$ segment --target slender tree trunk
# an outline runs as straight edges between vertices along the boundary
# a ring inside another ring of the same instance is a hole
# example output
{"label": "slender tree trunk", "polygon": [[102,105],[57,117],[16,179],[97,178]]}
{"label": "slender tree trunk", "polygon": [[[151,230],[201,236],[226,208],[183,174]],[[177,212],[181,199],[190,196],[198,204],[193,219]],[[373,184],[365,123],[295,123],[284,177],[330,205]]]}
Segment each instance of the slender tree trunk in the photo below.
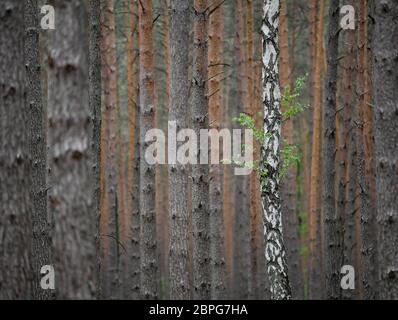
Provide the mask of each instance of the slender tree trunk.
{"label": "slender tree trunk", "polygon": [[102,116],[101,111],[101,52],[100,48],[101,44],[100,15],[100,0],[90,0],[89,7],[89,25],[90,29],[89,48],[89,102],[91,117],[91,139],[92,153],[91,157],[92,165],[92,180],[91,184],[92,188],[92,221],[95,221],[95,235],[96,247],[97,267],[96,272],[97,298],[101,298],[100,273],[100,237],[99,233],[100,223],[100,177],[101,145],[101,120]]}
{"label": "slender tree trunk", "polygon": [[55,248],[54,255],[58,298],[65,299],[76,298],[85,299],[95,297],[95,292],[97,263],[95,259],[96,247],[95,236],[96,218],[92,213],[92,170],[90,126],[90,113],[88,91],[88,48],[83,40],[87,37],[88,17],[84,1],[75,0],[63,3],[55,2],[55,9],[57,16],[57,24],[63,28],[57,28],[50,34],[49,49],[49,70],[48,78],[49,90],[48,105],[52,107],[48,111],[49,124],[48,132],[50,151],[50,164],[52,175],[51,195],[50,200],[55,223],[54,244]]}
{"label": "slender tree trunk", "polygon": [[29,128],[29,143],[30,147],[29,151],[32,163],[31,169],[30,194],[33,206],[32,211],[32,227],[33,231],[32,254],[32,259],[34,276],[33,293],[33,299],[51,299],[51,291],[42,289],[40,285],[41,275],[40,270],[43,265],[51,265],[51,244],[50,225],[48,220],[47,207],[47,189],[46,176],[47,162],[46,127],[44,119],[45,114],[42,99],[41,79],[39,59],[39,28],[38,5],[37,0],[31,0],[25,2],[25,50],[27,102],[29,105],[30,117]]}
{"label": "slender tree trunk", "polygon": [[264,117],[264,129],[267,135],[262,148],[262,155],[260,168],[261,176],[261,183],[264,219],[265,255],[267,263],[267,269],[271,287],[271,299],[291,299],[291,292],[285,255],[285,250],[282,227],[281,206],[281,202],[279,192],[279,178],[280,162],[279,155],[282,115],[280,106],[281,100],[281,94],[279,80],[278,59],[279,61],[279,41],[278,36],[280,5],[279,0],[265,0],[263,3],[263,24],[261,29],[263,40],[263,95]]}
{"label": "slender tree trunk", "polygon": [[141,278],[140,285],[142,298],[149,299],[156,299],[158,296],[157,279],[156,221],[155,204],[155,167],[148,164],[144,156],[146,148],[145,137],[146,133],[154,127],[156,107],[154,104],[154,79],[153,34],[153,13],[152,0],[142,1],[138,4],[139,18],[140,76],[140,139],[141,143],[140,156],[140,210],[141,220],[140,243]]}
{"label": "slender tree trunk", "polygon": [[375,23],[373,46],[375,117],[376,168],[377,174],[376,180],[377,196],[378,247],[379,273],[378,271],[380,299],[398,299],[398,253],[397,249],[398,241],[398,176],[397,172],[398,162],[398,131],[396,126],[398,122],[398,84],[396,71],[398,70],[398,57],[396,47],[398,39],[398,22],[396,18],[398,14],[398,3],[394,1],[375,1],[374,19]]}
{"label": "slender tree trunk", "polygon": [[[226,273],[224,243],[223,198],[223,168],[222,164],[210,164],[209,175],[209,210],[210,218],[209,222],[210,236],[210,256],[211,278],[211,295],[212,299],[222,299],[226,298]],[[215,9],[219,3],[214,3],[210,10],[214,9],[209,18],[209,50],[208,54],[209,76],[208,88],[209,102],[208,109],[210,129],[221,130],[223,111],[223,85],[222,81],[224,69],[223,62],[223,57],[224,9],[222,5]],[[216,153],[220,155],[220,159],[222,159],[222,152],[220,152],[219,145],[211,146],[210,154]]]}
{"label": "slender tree trunk", "polygon": [[323,146],[324,157],[323,166],[324,183],[323,188],[323,208],[325,220],[326,262],[326,293],[328,298],[333,299],[338,299],[340,295],[340,284],[341,254],[341,225],[340,220],[335,209],[335,167],[336,133],[335,118],[337,103],[336,104],[337,82],[338,58],[339,30],[339,7],[340,0],[332,0],[329,5],[329,27],[327,57],[328,55],[328,69],[326,85],[326,101],[324,113]]}
{"label": "slender tree trunk", "polygon": [[321,110],[322,94],[321,82],[322,80],[322,58],[323,36],[325,0],[321,0],[320,3],[318,28],[317,27],[315,65],[314,76],[313,125],[312,152],[311,163],[311,177],[309,207],[310,210],[309,215],[309,251],[310,255],[309,278],[309,296],[314,299],[321,298],[323,294],[322,289],[323,287],[321,277],[322,272],[320,231],[319,228],[321,216],[320,201],[321,179],[321,130],[322,114]]}
{"label": "slender tree trunk", "polygon": [[116,42],[115,17],[114,13],[115,7],[115,0],[106,0],[103,8],[102,37],[103,62],[102,66],[104,95],[104,101],[107,125],[106,140],[106,185],[107,201],[106,214],[102,215],[103,223],[107,225],[106,234],[102,234],[101,236],[106,248],[102,271],[103,291],[103,297],[114,299],[119,298],[119,244],[118,221],[118,192],[117,177],[118,173],[117,166],[117,127],[118,123],[117,104],[117,65]]}
{"label": "slender tree trunk", "polygon": [[376,256],[377,251],[375,191],[374,170],[373,120],[373,115],[371,105],[371,93],[369,71],[369,57],[368,52],[369,48],[367,19],[368,13],[368,0],[361,0],[359,6],[359,33],[358,37],[359,63],[359,68],[357,76],[358,91],[359,95],[358,108],[358,118],[357,160],[358,164],[357,173],[357,177],[360,190],[360,199],[361,233],[362,241],[361,250],[363,271],[361,280],[363,284],[363,298],[367,300],[377,299],[376,278],[377,263]]}
{"label": "slender tree trunk", "polygon": [[31,170],[28,130],[25,125],[29,120],[30,108],[25,103],[25,74],[24,51],[24,1],[2,1],[0,5],[0,51],[1,58],[0,63],[0,117],[1,121],[0,136],[0,230],[1,237],[0,246],[0,282],[1,286],[0,299],[27,299],[31,297],[31,288],[32,284],[30,278],[31,273],[29,245],[30,235],[32,231],[30,227],[30,219],[29,178]]}
{"label": "slender tree trunk", "polygon": [[[197,164],[192,166],[192,217],[193,239],[193,266],[194,288],[193,299],[210,299],[211,295],[210,288],[210,276],[209,253],[210,249],[209,234],[209,172],[208,165],[204,164],[200,164],[201,155],[209,150],[200,150],[197,154]],[[207,77],[207,4],[207,0],[195,0],[194,25],[194,41],[193,64],[192,97],[192,123],[197,137],[200,137],[200,129],[208,129],[208,120]]]}

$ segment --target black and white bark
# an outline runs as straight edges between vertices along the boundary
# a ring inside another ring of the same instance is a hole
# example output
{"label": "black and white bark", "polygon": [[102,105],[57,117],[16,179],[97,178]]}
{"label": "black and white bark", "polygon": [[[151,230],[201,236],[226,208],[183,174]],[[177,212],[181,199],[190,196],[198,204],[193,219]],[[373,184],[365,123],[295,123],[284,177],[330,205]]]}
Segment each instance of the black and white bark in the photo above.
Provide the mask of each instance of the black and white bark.
{"label": "black and white bark", "polygon": [[32,271],[30,265],[29,251],[31,238],[30,217],[31,209],[29,196],[30,190],[29,183],[31,159],[29,152],[29,146],[30,140],[28,136],[29,106],[25,102],[25,93],[24,30],[24,1],[6,0],[0,2],[0,123],[0,299],[27,299],[31,297]]}
{"label": "black and white bark", "polygon": [[[189,170],[188,166],[180,164],[169,164],[169,199],[170,205],[169,209],[170,231],[170,299],[188,299],[190,296],[188,252],[188,174]],[[175,121],[177,132],[182,129],[188,128],[188,90],[189,86],[188,79],[189,51],[190,11],[192,7],[192,1],[188,0],[171,0],[170,14],[171,20],[170,45],[171,49],[171,103],[169,117],[169,121]]]}
{"label": "black and white bark", "polygon": [[285,250],[283,238],[282,223],[281,201],[279,192],[280,184],[280,145],[282,114],[281,113],[281,93],[279,81],[279,70],[278,66],[279,52],[279,39],[278,32],[279,22],[280,4],[279,0],[264,0],[263,5],[263,17],[261,30],[263,50],[262,57],[263,75],[262,73],[263,91],[264,125],[264,129],[266,136],[261,149],[260,175],[264,230],[265,252],[265,256],[267,264],[267,271],[270,282],[271,298],[279,300],[287,299],[291,299],[291,290],[288,277],[288,273],[285,255]]}
{"label": "black and white bark", "polygon": [[[196,156],[198,163],[192,166],[192,221],[193,243],[193,299],[206,300],[210,299],[210,272],[209,255],[210,251],[209,230],[209,169],[207,164],[200,164],[200,160],[202,153],[207,153],[208,149],[199,151]],[[192,96],[192,125],[198,138],[200,135],[200,130],[204,130],[208,128],[208,110],[207,85],[207,56],[208,52],[207,37],[207,0],[195,0],[194,9],[194,40],[193,63]]]}
{"label": "black and white bark", "polygon": [[375,21],[374,34],[372,41],[373,51],[373,59],[375,120],[376,174],[377,204],[377,221],[379,273],[379,285],[380,299],[398,299],[398,183],[398,132],[397,128],[398,118],[398,81],[397,77],[398,63],[398,53],[397,49],[398,37],[398,2],[391,0],[374,1],[374,17]]}
{"label": "black and white bark", "polygon": [[52,297],[51,290],[43,290],[40,285],[41,276],[40,271],[42,266],[47,265],[52,265],[51,260],[51,234],[47,211],[47,187],[46,174],[47,164],[46,125],[44,108],[42,100],[41,75],[41,69],[39,59],[39,26],[38,5],[37,0],[30,0],[25,2],[25,31],[24,48],[26,72],[26,82],[27,98],[26,102],[29,107],[29,149],[31,165],[30,196],[32,207],[31,215],[33,236],[32,247],[32,263],[34,279],[33,288],[33,299],[49,299]]}
{"label": "black and white bark", "polygon": [[67,1],[54,1],[54,7],[57,14],[57,27],[49,35],[48,98],[48,134],[49,154],[52,182],[50,200],[50,209],[54,218],[54,267],[56,271],[56,279],[57,297],[61,299],[90,299],[95,297],[96,291],[96,250],[95,235],[96,219],[92,213],[92,171],[90,126],[91,120],[88,92],[88,47],[87,42],[81,40],[88,38],[88,18],[86,5],[84,0],[71,0]]}

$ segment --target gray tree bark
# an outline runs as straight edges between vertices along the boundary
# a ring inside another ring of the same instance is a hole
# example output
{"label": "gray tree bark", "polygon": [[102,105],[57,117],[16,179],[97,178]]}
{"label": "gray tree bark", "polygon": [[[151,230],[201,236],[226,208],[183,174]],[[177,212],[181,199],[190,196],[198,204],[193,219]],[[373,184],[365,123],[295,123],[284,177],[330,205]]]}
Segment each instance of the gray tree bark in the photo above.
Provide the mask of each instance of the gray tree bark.
{"label": "gray tree bark", "polygon": [[329,5],[329,31],[327,48],[328,66],[326,89],[326,101],[324,113],[323,146],[323,177],[323,207],[325,223],[326,277],[326,291],[328,299],[338,299],[340,296],[340,271],[342,264],[341,222],[335,207],[335,166],[336,138],[336,128],[335,126],[337,81],[338,59],[339,21],[339,13],[340,11],[339,0],[332,0]]}
{"label": "gray tree bark", "polygon": [[[169,197],[170,205],[169,210],[171,235],[170,236],[170,299],[187,299],[190,297],[188,251],[188,192],[187,188],[188,184],[188,167],[178,163],[169,166]],[[176,121],[177,132],[182,129],[188,128],[188,86],[189,46],[188,47],[190,24],[190,12],[192,1],[188,0],[171,0],[170,16],[171,20],[170,44],[171,48],[171,103],[169,117],[169,121]]]}
{"label": "gray tree bark", "polygon": [[377,204],[378,239],[379,281],[380,299],[398,299],[398,252],[397,248],[398,242],[398,176],[397,172],[398,164],[398,132],[397,128],[398,118],[398,81],[397,77],[398,63],[398,53],[396,44],[398,43],[398,1],[385,0],[375,1],[374,16],[375,22],[373,42],[374,83],[375,119],[376,172]]}
{"label": "gray tree bark", "polygon": [[139,58],[140,64],[140,139],[141,143],[140,148],[140,181],[141,185],[140,190],[140,220],[141,224],[140,228],[140,261],[141,265],[140,272],[141,277],[140,285],[142,299],[156,299],[158,295],[157,280],[156,220],[155,205],[155,167],[150,165],[146,160],[144,155],[148,145],[145,141],[145,136],[148,131],[154,128],[155,112],[156,108],[155,104],[154,77],[153,38],[153,15],[152,0],[139,3],[139,40],[140,54]]}
{"label": "gray tree bark", "polygon": [[[211,298],[210,285],[210,266],[209,261],[210,257],[209,224],[209,169],[207,164],[200,164],[200,158],[202,154],[208,152],[207,148],[206,150],[199,150],[196,156],[197,164],[192,166],[192,218],[193,240],[193,298],[200,300],[207,300]],[[208,129],[208,109],[207,80],[208,76],[207,67],[207,56],[208,52],[207,37],[207,5],[207,0],[195,0],[194,9],[194,41],[193,64],[192,95],[192,123],[197,137],[200,137],[200,129]]]}
{"label": "gray tree bark", "polygon": [[265,249],[265,256],[267,264],[267,271],[270,281],[271,299],[283,300],[291,298],[291,290],[288,277],[288,273],[285,255],[285,250],[283,236],[281,210],[281,201],[279,191],[280,186],[279,182],[280,160],[279,156],[282,114],[280,106],[281,102],[281,94],[279,80],[279,71],[278,67],[279,51],[279,40],[278,33],[280,6],[279,0],[264,0],[263,5],[263,18],[261,31],[263,48],[262,64],[263,66],[263,97],[264,119],[264,129],[266,137],[261,149],[260,173],[261,191],[263,210],[264,233]]}
{"label": "gray tree bark", "polygon": [[42,266],[52,264],[51,259],[51,234],[47,211],[47,185],[46,176],[47,164],[46,125],[44,107],[42,101],[41,74],[41,69],[39,59],[39,26],[38,5],[37,0],[30,0],[25,2],[25,40],[24,47],[25,53],[27,101],[26,102],[29,107],[29,143],[30,147],[29,151],[31,158],[31,170],[30,191],[32,207],[32,227],[33,231],[32,252],[32,265],[34,274],[33,295],[33,299],[51,299],[52,295],[51,290],[43,290],[40,285],[41,276],[40,271]]}
{"label": "gray tree bark", "polygon": [[28,299],[31,295],[32,274],[29,251],[31,238],[30,217],[31,209],[29,195],[30,191],[29,182],[31,160],[29,146],[28,127],[30,110],[28,104],[25,104],[25,74],[24,51],[24,1],[15,1],[8,0],[0,2],[0,120],[0,238],[0,299]]}
{"label": "gray tree bark", "polygon": [[52,181],[50,200],[50,207],[54,220],[54,262],[56,282],[57,297],[61,299],[89,299],[94,297],[96,292],[96,250],[95,235],[96,219],[92,214],[92,167],[90,137],[90,112],[88,94],[88,48],[84,40],[88,37],[88,18],[84,0],[54,1],[57,27],[50,34],[49,40],[48,99],[48,133],[49,153]]}

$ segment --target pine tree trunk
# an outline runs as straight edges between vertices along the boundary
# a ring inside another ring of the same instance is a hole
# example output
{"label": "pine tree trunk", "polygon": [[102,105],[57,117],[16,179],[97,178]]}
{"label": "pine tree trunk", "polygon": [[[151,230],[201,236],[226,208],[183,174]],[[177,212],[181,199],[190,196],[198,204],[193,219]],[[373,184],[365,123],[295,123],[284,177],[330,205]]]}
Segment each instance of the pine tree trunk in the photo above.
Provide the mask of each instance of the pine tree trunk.
{"label": "pine tree trunk", "polygon": [[363,298],[367,300],[374,300],[377,296],[376,283],[377,275],[376,277],[377,264],[376,255],[377,251],[375,193],[374,169],[373,118],[372,109],[370,105],[371,101],[371,93],[369,73],[369,56],[368,52],[369,48],[367,19],[368,15],[368,0],[361,0],[359,6],[359,34],[358,38],[359,52],[359,68],[357,76],[358,91],[359,95],[358,108],[358,120],[357,159],[358,164],[357,173],[357,177],[360,190],[360,207],[362,244],[361,246],[362,264],[363,271],[361,280],[363,284]]}
{"label": "pine tree trunk", "polygon": [[376,175],[377,200],[378,244],[380,299],[398,299],[398,253],[397,249],[398,239],[398,176],[397,172],[398,162],[398,132],[397,128],[398,118],[398,84],[396,72],[398,68],[398,58],[396,46],[398,35],[397,17],[398,13],[398,3],[394,1],[375,1],[375,7],[374,14],[375,24],[373,44],[374,82],[375,117]]}
{"label": "pine tree trunk", "polygon": [[57,24],[63,28],[57,28],[50,34],[49,49],[49,65],[48,78],[49,90],[48,105],[52,107],[48,111],[49,124],[48,131],[48,141],[50,149],[50,162],[52,181],[50,201],[54,219],[54,244],[55,248],[54,255],[57,293],[59,299],[84,298],[94,298],[95,292],[97,263],[95,259],[96,247],[95,236],[96,218],[92,213],[92,170],[90,127],[91,118],[89,104],[88,89],[88,48],[83,40],[87,37],[88,17],[84,1],[75,0],[63,3],[55,2],[55,9],[57,16]]}
{"label": "pine tree trunk", "polygon": [[155,93],[154,88],[154,68],[153,45],[153,13],[152,0],[140,2],[138,6],[139,16],[140,80],[140,150],[140,210],[141,220],[140,243],[141,281],[140,280],[141,294],[142,298],[147,299],[155,299],[158,297],[157,278],[156,221],[155,204],[155,170],[154,166],[149,165],[145,158],[145,151],[147,146],[145,142],[145,136],[148,131],[154,128],[154,124],[156,108],[154,104]]}
{"label": "pine tree trunk", "polygon": [[25,125],[29,120],[29,106],[25,104],[25,74],[24,51],[24,1],[0,1],[0,54],[1,55],[0,66],[0,117],[1,121],[0,136],[0,230],[1,237],[0,246],[0,299],[27,299],[31,297],[31,288],[32,284],[29,278],[32,272],[30,264],[30,235],[32,231],[30,227],[30,218],[29,177],[31,173],[31,165],[29,145],[30,141]]}
{"label": "pine tree trunk", "polygon": [[326,101],[324,113],[323,144],[323,151],[324,155],[323,162],[323,174],[324,178],[323,193],[323,212],[325,221],[326,263],[326,294],[329,299],[338,299],[340,295],[340,270],[342,266],[341,262],[341,225],[339,217],[336,216],[335,203],[335,164],[336,134],[335,117],[337,104],[336,100],[337,86],[338,55],[339,33],[339,0],[332,0],[329,5],[329,24],[327,57],[328,55],[328,69],[326,85]]}
{"label": "pine tree trunk", "polygon": [[[171,235],[170,236],[170,299],[190,299],[188,243],[188,192],[187,188],[188,184],[188,167],[178,163],[169,165],[169,199],[170,205],[169,210]],[[189,49],[187,44],[189,40],[189,33],[191,1],[187,0],[171,0],[171,7],[170,11],[171,17],[170,48],[171,46],[171,103],[169,117],[169,121],[175,121],[177,132],[188,127],[188,83]],[[169,151],[177,152],[179,144],[176,146],[169,146]]]}
{"label": "pine tree trunk", "polygon": [[[203,152],[208,152],[208,150],[200,150],[197,154],[197,164],[192,166],[192,217],[193,239],[193,283],[194,287],[193,298],[198,300],[202,299],[207,300],[211,298],[210,285],[210,276],[209,253],[210,249],[209,242],[209,170],[207,164],[200,164],[200,159]],[[200,129],[208,129],[208,120],[207,77],[207,0],[195,0],[194,9],[194,41],[193,64],[192,97],[192,124],[198,138],[200,135]]]}
{"label": "pine tree trunk", "polygon": [[279,154],[282,116],[280,107],[281,99],[278,64],[279,56],[279,41],[278,32],[279,24],[280,4],[279,0],[265,0],[263,3],[263,22],[261,31],[263,39],[263,96],[264,118],[264,130],[267,135],[262,147],[262,155],[260,167],[261,183],[263,207],[265,247],[265,255],[267,263],[267,270],[270,281],[271,289],[271,298],[280,300],[291,299],[291,292],[285,255],[285,249],[283,237],[279,178],[280,164]]}

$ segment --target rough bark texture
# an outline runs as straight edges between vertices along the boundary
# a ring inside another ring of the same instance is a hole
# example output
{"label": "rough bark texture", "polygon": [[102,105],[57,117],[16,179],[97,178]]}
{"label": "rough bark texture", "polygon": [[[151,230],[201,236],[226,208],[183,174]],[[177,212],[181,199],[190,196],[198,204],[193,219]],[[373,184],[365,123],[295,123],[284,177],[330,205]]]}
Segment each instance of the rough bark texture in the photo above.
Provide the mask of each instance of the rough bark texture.
{"label": "rough bark texture", "polygon": [[106,117],[106,157],[106,186],[105,191],[107,195],[107,206],[101,218],[106,226],[106,232],[101,235],[101,239],[104,244],[104,254],[102,266],[102,293],[104,298],[118,299],[119,295],[119,240],[118,225],[117,162],[117,126],[118,122],[117,109],[117,67],[116,44],[115,17],[114,13],[115,7],[115,0],[105,0],[103,11],[103,18],[101,27],[102,39],[102,71],[104,95],[104,102]]}
{"label": "rough bark texture", "polygon": [[30,165],[31,158],[29,154],[29,137],[25,125],[29,120],[29,107],[25,103],[25,87],[24,38],[24,2],[9,0],[0,3],[0,61],[0,176],[0,279],[0,299],[26,299],[30,297],[32,284],[29,251],[29,239],[32,231],[30,227],[29,185]]}
{"label": "rough bark texture", "polygon": [[267,135],[263,144],[262,149],[260,168],[262,197],[264,227],[265,255],[267,263],[267,270],[271,288],[271,298],[280,300],[291,298],[291,290],[289,282],[282,228],[281,203],[279,191],[279,177],[280,163],[279,154],[282,116],[280,107],[281,97],[278,62],[279,58],[279,41],[278,30],[279,24],[280,4],[279,0],[265,0],[263,3],[263,18],[261,31],[263,43],[263,54],[262,58],[263,68],[263,96],[264,118],[264,130]]}
{"label": "rough bark texture", "polygon": [[48,82],[49,86],[48,109],[48,141],[50,149],[49,154],[52,179],[50,205],[54,219],[54,265],[56,272],[56,286],[58,298],[93,298],[96,290],[96,258],[95,232],[96,220],[92,213],[92,193],[91,180],[92,173],[90,125],[91,121],[88,94],[88,47],[82,39],[87,38],[88,18],[84,1],[74,0],[72,1],[54,1],[55,12],[57,12],[57,24],[60,26],[50,33]]}
{"label": "rough bark texture", "polygon": [[141,282],[140,280],[141,294],[142,298],[147,299],[156,299],[158,295],[157,281],[156,226],[155,199],[155,167],[148,164],[144,156],[147,145],[145,142],[145,134],[154,127],[155,114],[156,107],[154,104],[154,69],[153,46],[153,13],[152,0],[144,1],[138,4],[139,18],[139,40],[140,54],[139,58],[140,64],[140,139],[141,143],[140,148],[140,214],[141,218],[140,241]]}
{"label": "rough bark texture", "polygon": [[340,218],[336,216],[335,203],[335,165],[336,131],[335,121],[336,107],[337,78],[338,62],[339,18],[339,6],[340,0],[332,0],[329,5],[329,23],[327,55],[328,57],[328,68],[326,84],[326,100],[324,112],[323,145],[323,151],[324,155],[323,162],[323,173],[324,177],[323,194],[323,211],[325,222],[326,261],[325,265],[326,281],[326,294],[329,299],[338,299],[340,295],[340,270],[342,266],[341,255],[341,229]]}
{"label": "rough bark texture", "polygon": [[398,54],[396,45],[398,41],[398,2],[390,0],[375,1],[374,17],[375,23],[373,46],[375,119],[376,172],[377,204],[378,239],[379,277],[380,299],[398,299],[398,252],[397,248],[398,240],[398,176],[397,172],[398,164],[398,131],[396,126],[398,122],[398,81],[397,77],[398,63]]}
{"label": "rough bark texture", "polygon": [[[223,203],[222,204],[223,195],[222,191],[223,187],[223,168],[222,164],[210,164],[209,175],[209,183],[210,245],[211,288],[211,295],[212,299],[224,299],[226,296],[226,268],[225,263],[224,238]],[[209,101],[208,112],[210,129],[221,130],[223,111],[223,93],[222,74],[224,70],[223,65],[223,42],[224,24],[223,7],[222,5],[212,12],[209,18],[209,50],[208,54],[209,74],[208,89]],[[212,145],[210,152],[219,154],[222,160],[222,153],[218,145]]]}
{"label": "rough bark texture", "polygon": [[44,107],[42,101],[41,74],[40,73],[41,68],[39,62],[39,22],[37,1],[31,0],[25,2],[25,56],[27,92],[27,98],[26,102],[29,107],[29,139],[31,162],[31,169],[30,192],[32,206],[32,227],[33,231],[32,254],[32,260],[34,276],[33,293],[33,299],[51,299],[51,290],[43,290],[40,285],[41,276],[40,271],[41,267],[45,265],[51,265],[51,234],[47,211],[47,191],[46,170],[47,164],[46,125]]}
{"label": "rough bark texture", "polygon": [[[292,290],[292,297],[296,299],[303,299],[303,290],[299,251],[299,231],[297,211],[296,209],[297,201],[296,197],[297,191],[296,178],[297,180],[297,169],[295,165],[291,165],[281,183],[282,215],[282,220],[285,232],[285,240],[287,260],[289,274]],[[281,0],[281,11],[279,35],[280,37],[280,81],[282,92],[289,90],[291,82],[291,69],[289,53],[288,23],[287,8],[287,0]],[[282,145],[294,146],[294,125],[292,117],[283,120],[282,129]],[[292,107],[287,104],[286,108]],[[288,110],[281,110],[285,112]]]}
{"label": "rough bark texture", "polygon": [[367,300],[372,300],[377,298],[376,282],[377,280],[377,261],[376,257],[377,251],[376,222],[375,186],[374,167],[374,147],[373,124],[373,111],[371,105],[371,80],[369,76],[370,68],[368,51],[369,47],[367,18],[368,14],[368,0],[361,0],[359,6],[359,33],[358,37],[359,65],[357,77],[358,91],[359,96],[358,105],[358,120],[357,159],[358,163],[357,176],[360,192],[361,237],[362,237],[361,249],[363,269],[362,277],[363,291],[363,298]]}
{"label": "rough bark texture", "polygon": [[[207,153],[207,150],[199,150],[196,157],[198,163],[192,167],[192,218],[193,240],[193,284],[194,288],[193,295],[193,299],[202,299],[207,300],[211,298],[210,285],[210,258],[209,254],[210,250],[209,227],[209,169],[207,164],[200,164],[200,157],[202,153]],[[208,129],[208,115],[207,82],[207,20],[207,0],[196,0],[194,6],[194,41],[193,64],[192,95],[192,123],[197,137],[200,137],[200,129]]]}

